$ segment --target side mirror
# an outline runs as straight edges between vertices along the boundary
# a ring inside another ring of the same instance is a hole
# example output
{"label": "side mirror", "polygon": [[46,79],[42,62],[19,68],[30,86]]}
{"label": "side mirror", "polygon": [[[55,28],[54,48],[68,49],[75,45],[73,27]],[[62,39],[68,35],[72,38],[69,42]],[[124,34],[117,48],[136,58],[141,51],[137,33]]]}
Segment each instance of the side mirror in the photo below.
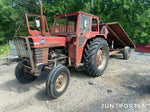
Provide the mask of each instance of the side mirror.
{"label": "side mirror", "polygon": [[35,20],[36,24],[36,27],[39,28],[40,26],[40,21],[39,20]]}

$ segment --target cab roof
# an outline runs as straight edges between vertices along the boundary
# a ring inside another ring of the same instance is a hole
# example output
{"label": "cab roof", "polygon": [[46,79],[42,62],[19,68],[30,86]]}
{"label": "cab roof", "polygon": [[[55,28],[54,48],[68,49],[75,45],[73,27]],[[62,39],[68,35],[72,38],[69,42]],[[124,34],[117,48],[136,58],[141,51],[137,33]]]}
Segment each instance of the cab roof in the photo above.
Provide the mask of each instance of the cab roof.
{"label": "cab roof", "polygon": [[68,16],[76,15],[81,14],[92,17],[99,18],[99,17],[92,14],[91,14],[84,12],[79,11],[77,12],[65,13],[63,14],[55,15],[55,18]]}

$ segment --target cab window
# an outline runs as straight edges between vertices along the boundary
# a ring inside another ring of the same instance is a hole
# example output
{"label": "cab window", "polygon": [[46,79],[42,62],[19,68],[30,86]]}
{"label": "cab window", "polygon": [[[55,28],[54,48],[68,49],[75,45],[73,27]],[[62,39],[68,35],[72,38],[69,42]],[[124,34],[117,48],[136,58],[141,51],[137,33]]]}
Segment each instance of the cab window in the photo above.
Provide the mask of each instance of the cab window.
{"label": "cab window", "polygon": [[97,32],[98,30],[98,23],[97,19],[92,18],[92,27],[91,25],[92,28],[91,29],[92,31]]}
{"label": "cab window", "polygon": [[85,15],[81,15],[79,28],[79,32],[82,33],[90,32],[90,20],[91,18]]}

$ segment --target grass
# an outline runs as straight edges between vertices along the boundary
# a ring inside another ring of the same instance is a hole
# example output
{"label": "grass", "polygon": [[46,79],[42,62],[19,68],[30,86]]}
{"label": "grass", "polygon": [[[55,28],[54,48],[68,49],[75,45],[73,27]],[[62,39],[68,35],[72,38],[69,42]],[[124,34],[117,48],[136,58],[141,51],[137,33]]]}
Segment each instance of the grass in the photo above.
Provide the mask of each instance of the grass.
{"label": "grass", "polygon": [[2,46],[0,44],[0,57],[5,56],[8,54],[9,54],[9,46],[10,45],[6,44]]}

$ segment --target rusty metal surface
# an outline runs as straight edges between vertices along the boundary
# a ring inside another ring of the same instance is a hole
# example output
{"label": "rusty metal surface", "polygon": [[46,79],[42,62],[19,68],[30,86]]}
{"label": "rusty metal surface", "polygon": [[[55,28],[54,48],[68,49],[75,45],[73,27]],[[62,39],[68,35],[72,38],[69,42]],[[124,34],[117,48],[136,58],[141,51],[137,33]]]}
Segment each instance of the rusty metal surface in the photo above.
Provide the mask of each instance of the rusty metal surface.
{"label": "rusty metal surface", "polygon": [[27,50],[25,46],[26,46],[25,43],[25,39],[21,38],[13,40],[15,41],[15,45],[17,50],[18,56],[23,57],[29,57],[28,51]]}
{"label": "rusty metal surface", "polygon": [[52,69],[52,67],[44,66],[43,70],[44,68],[44,71],[50,72]]}
{"label": "rusty metal surface", "polygon": [[101,64],[103,60],[103,54],[102,50],[98,50],[96,58],[96,64],[97,66]]}
{"label": "rusty metal surface", "polygon": [[42,5],[41,0],[39,0],[40,6],[41,18],[40,17],[41,30],[41,35],[44,36],[45,36],[45,25],[43,13]]}
{"label": "rusty metal surface", "polygon": [[122,49],[115,49],[117,50],[113,49],[111,51],[110,49],[109,56],[120,52]]}
{"label": "rusty metal surface", "polygon": [[[23,57],[28,58],[29,58],[29,59],[31,66],[32,70],[30,71],[35,72],[35,68],[33,58],[33,53],[31,49],[28,37],[17,37],[19,38],[14,39],[17,50],[18,56],[21,58],[25,58]],[[23,66],[22,60],[21,63]]]}
{"label": "rusty metal surface", "polygon": [[79,47],[83,47],[84,43],[87,38],[85,35],[80,35],[79,37],[79,41],[78,45]]}
{"label": "rusty metal surface", "polygon": [[50,62],[60,60],[62,60],[68,58],[67,56],[63,56],[65,57],[57,58],[49,60],[47,61]]}
{"label": "rusty metal surface", "polygon": [[48,56],[49,48],[44,48],[43,51],[43,63],[47,63],[48,61]]}
{"label": "rusty metal surface", "polygon": [[62,92],[66,86],[67,84],[67,74],[64,72],[62,72],[57,78],[55,83],[55,87],[57,92]]}
{"label": "rusty metal surface", "polygon": [[109,31],[107,39],[108,43],[111,45],[112,40],[114,40],[115,46],[122,48],[126,46],[128,46],[134,48],[135,45],[134,44],[127,34],[118,22],[114,22],[114,23],[101,24],[100,26],[100,30],[103,26],[106,26],[107,27]]}
{"label": "rusty metal surface", "polygon": [[32,68],[31,72],[35,72],[35,68],[33,58],[33,53],[32,53],[29,41],[28,37],[25,37],[27,48],[30,60],[30,63]]}
{"label": "rusty metal surface", "polygon": [[[29,16],[34,17],[40,17],[41,19],[41,15],[31,14],[25,14],[26,18],[27,25],[28,29],[28,32],[33,36],[38,35],[42,35],[41,32],[41,31],[34,30],[30,29],[29,21],[28,17],[31,17]],[[50,32],[49,29],[46,18],[43,14],[44,21],[44,25],[46,25],[47,32],[46,30],[45,35],[46,36],[50,36]]]}
{"label": "rusty metal surface", "polygon": [[31,70],[32,68],[23,64],[22,65],[22,66]]}
{"label": "rusty metal surface", "polygon": [[116,32],[113,31],[112,28],[109,27],[107,23],[106,26],[111,33],[116,37],[119,42],[120,40],[120,44],[121,43],[125,46],[126,46],[125,42],[123,42],[120,38],[116,33]]}
{"label": "rusty metal surface", "polygon": [[42,63],[43,59],[43,48],[37,48],[33,50],[33,57],[35,65],[39,63]]}

